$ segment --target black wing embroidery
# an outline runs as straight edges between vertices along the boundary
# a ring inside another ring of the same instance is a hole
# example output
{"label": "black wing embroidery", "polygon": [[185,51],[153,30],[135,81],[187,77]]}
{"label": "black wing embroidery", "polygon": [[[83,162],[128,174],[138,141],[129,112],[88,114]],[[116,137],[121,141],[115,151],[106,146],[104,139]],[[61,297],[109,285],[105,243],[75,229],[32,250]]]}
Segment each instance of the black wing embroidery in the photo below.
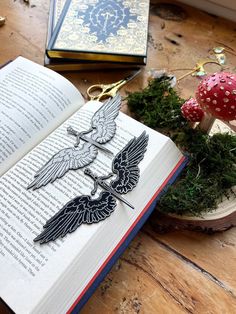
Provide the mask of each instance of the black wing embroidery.
{"label": "black wing embroidery", "polygon": [[[95,112],[91,122],[91,130],[80,132],[76,132],[73,128],[69,127],[68,132],[76,137],[76,142],[75,147],[69,147],[61,150],[57,153],[34,175],[34,179],[27,188],[37,189],[50,183],[61,177],[70,170],[76,170],[90,164],[96,157],[98,153],[98,148],[105,150],[100,144],[104,144],[114,137],[116,130],[116,124],[114,120],[118,115],[121,104],[121,97],[117,94],[114,98],[110,99]],[[86,141],[83,145],[79,147],[80,139]],[[92,131],[91,137],[84,135]]]}
{"label": "black wing embroidery", "polygon": [[[54,240],[59,237],[63,237],[68,233],[75,231],[83,222],[88,224],[100,222],[110,216],[116,205],[116,199],[120,200],[132,208],[134,207],[120,195],[130,191],[137,185],[139,178],[139,171],[138,164],[143,159],[148,143],[148,136],[144,131],[140,136],[129,141],[127,145],[114,157],[112,169],[114,171],[105,176],[96,176],[90,169],[86,168],[83,172],[94,180],[94,188],[91,194],[94,195],[99,185],[104,190],[97,199],[91,199],[91,197],[87,195],[79,196],[70,201],[56,214],[48,221],[44,227],[46,229],[33,241],[40,241],[41,244]],[[116,173],[117,178],[109,183],[104,182]]]}
{"label": "black wing embroidery", "polygon": [[113,161],[112,168],[113,172],[117,175],[116,179],[111,182],[111,186],[117,193],[124,194],[134,189],[138,183],[140,170],[139,171],[138,165],[143,158],[147,148],[148,140],[148,134],[147,136],[144,131],[139,137],[131,140],[115,157]]}
{"label": "black wing embroidery", "polygon": [[64,237],[68,233],[75,231],[82,223],[90,224],[98,222],[105,219],[110,216],[114,209],[116,205],[116,201],[108,191],[100,193],[99,198],[93,200],[89,195],[77,197],[70,201],[56,214],[49,220],[47,222],[44,227],[45,229],[41,234],[34,239],[35,242],[38,241],[42,244],[56,239],[59,237]]}

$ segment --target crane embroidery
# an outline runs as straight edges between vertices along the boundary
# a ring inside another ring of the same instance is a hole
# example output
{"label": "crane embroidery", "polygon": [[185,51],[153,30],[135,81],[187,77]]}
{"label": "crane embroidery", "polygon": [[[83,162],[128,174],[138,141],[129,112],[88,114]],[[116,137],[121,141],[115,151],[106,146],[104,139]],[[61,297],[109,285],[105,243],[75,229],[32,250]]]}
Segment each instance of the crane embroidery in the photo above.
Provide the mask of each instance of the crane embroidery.
{"label": "crane embroidery", "polygon": [[[64,237],[66,234],[74,232],[82,223],[88,224],[97,223],[105,219],[111,215],[117,204],[116,198],[130,207],[135,208],[130,203],[121,196],[133,190],[136,186],[139,180],[140,171],[138,165],[143,158],[147,148],[148,142],[148,135],[144,131],[139,137],[131,139],[121,151],[114,157],[112,164],[112,172],[105,176],[96,176],[90,169],[86,168],[83,172],[94,180],[94,188],[90,194],[94,195],[98,187],[102,188],[98,198],[92,199],[90,195],[84,195],[76,197],[63,206],[61,210],[45,223],[44,228],[45,230],[34,239],[35,242],[39,241],[41,244],[56,240],[59,237]],[[116,176],[109,184],[105,181],[114,176],[115,174]]]}

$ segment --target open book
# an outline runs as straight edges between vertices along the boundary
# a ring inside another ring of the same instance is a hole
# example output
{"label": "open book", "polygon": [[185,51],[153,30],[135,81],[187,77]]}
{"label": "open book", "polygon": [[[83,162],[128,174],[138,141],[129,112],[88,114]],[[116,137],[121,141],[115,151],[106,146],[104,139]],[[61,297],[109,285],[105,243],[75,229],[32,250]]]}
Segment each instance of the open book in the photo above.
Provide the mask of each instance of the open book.
{"label": "open book", "polygon": [[[115,156],[134,136],[138,137],[144,130],[149,136],[147,150],[140,164],[140,179],[135,189],[124,196],[134,206],[133,210],[118,200],[115,210],[106,220],[90,225],[83,224],[74,232],[64,237],[42,245],[32,240],[41,232],[46,221],[56,213],[70,200],[79,195],[90,195],[94,183],[86,176],[83,168],[67,172],[65,176],[36,190],[26,190],[36,173],[51,157],[61,149],[74,146],[74,138],[66,134],[67,127],[71,126],[80,131],[89,129],[91,117],[104,104],[96,101],[91,101],[85,104],[80,93],[62,76],[23,58],[19,57],[0,71],[0,167],[1,171],[0,184],[0,297],[16,314],[39,313],[63,313],[80,309],[137,232],[154,208],[156,199],[173,180],[183,167],[186,161],[183,155],[169,138],[145,126],[120,112],[116,119],[117,129],[114,138],[105,145]],[[99,175],[105,175],[110,172],[113,156],[99,151],[96,159],[89,165],[90,169]],[[101,187],[93,197],[98,198]]]}

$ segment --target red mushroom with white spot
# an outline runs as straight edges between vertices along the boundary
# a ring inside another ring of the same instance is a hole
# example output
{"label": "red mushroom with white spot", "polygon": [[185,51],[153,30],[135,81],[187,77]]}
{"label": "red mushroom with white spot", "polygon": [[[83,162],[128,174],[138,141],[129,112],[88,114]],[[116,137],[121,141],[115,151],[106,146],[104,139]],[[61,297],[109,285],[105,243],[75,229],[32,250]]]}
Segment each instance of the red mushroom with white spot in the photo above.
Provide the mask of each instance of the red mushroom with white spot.
{"label": "red mushroom with white spot", "polygon": [[189,121],[192,122],[200,122],[202,119],[204,115],[204,112],[199,105],[196,100],[197,99],[191,98],[190,97],[181,107],[181,112],[184,118]]}
{"label": "red mushroom with white spot", "polygon": [[234,130],[235,130],[235,126],[229,123],[229,121],[236,120],[236,75],[228,72],[220,72],[208,76],[200,82],[196,94],[196,98],[199,104],[204,111],[212,116],[212,117],[208,123],[208,129],[213,124],[214,118],[218,118],[224,122]]}

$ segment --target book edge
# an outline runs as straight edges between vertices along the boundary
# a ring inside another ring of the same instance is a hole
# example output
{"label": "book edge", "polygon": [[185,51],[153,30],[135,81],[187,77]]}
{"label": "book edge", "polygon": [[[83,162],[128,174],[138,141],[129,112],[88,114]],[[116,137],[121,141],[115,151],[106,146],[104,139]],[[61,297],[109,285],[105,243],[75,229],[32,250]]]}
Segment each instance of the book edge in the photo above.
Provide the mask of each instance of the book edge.
{"label": "book edge", "polygon": [[134,63],[141,64],[145,64],[146,56],[147,55],[139,55],[112,53],[103,52],[105,53],[97,52],[89,52],[83,51],[69,50],[65,50],[49,47],[46,50],[48,57],[52,59],[60,59],[62,58],[82,60],[88,61],[121,62]]}

